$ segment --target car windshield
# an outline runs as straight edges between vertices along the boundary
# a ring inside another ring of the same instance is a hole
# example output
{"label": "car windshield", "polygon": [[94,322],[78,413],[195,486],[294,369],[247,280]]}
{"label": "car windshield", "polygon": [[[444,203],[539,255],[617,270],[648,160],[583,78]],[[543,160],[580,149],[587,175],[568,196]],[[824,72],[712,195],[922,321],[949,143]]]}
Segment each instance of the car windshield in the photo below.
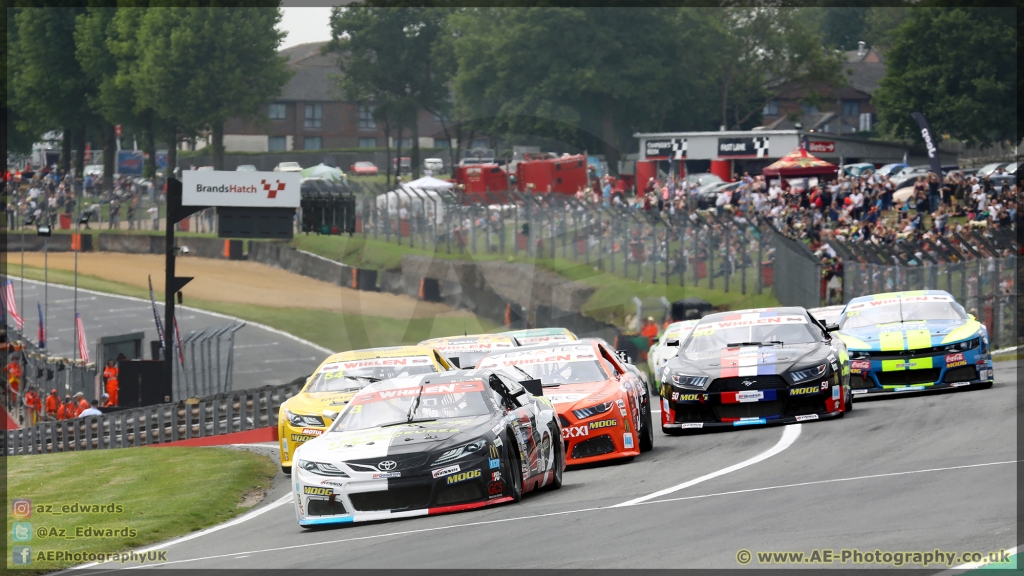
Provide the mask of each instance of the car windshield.
{"label": "car windshield", "polygon": [[741,346],[771,345],[776,343],[789,344],[804,344],[813,343],[819,340],[815,336],[806,317],[802,315],[777,315],[773,313],[749,313],[730,315],[711,321],[703,321],[695,327],[683,351],[687,355],[700,355],[710,352],[718,352],[726,348]]}
{"label": "car windshield", "polygon": [[850,304],[840,323],[840,330],[846,330],[860,328],[885,323],[903,321],[944,320],[962,320],[966,317],[951,297],[937,296],[927,296],[918,298],[935,298],[939,300],[891,299]]}
{"label": "car windshield", "polygon": [[534,350],[520,351],[490,355],[480,363],[480,368],[508,369],[515,366],[546,385],[590,383],[606,380],[608,376],[602,368],[594,351],[590,346],[576,346]]}
{"label": "car windshield", "polygon": [[437,372],[433,363],[427,356],[410,356],[412,357],[380,358],[334,362],[324,365],[307,388],[305,392],[337,392],[358,390],[373,382],[388,379]]}
{"label": "car windshield", "polygon": [[384,389],[355,396],[341,416],[333,431],[365,429],[417,421],[462,417],[472,417],[489,414],[495,409],[483,382],[479,380]]}

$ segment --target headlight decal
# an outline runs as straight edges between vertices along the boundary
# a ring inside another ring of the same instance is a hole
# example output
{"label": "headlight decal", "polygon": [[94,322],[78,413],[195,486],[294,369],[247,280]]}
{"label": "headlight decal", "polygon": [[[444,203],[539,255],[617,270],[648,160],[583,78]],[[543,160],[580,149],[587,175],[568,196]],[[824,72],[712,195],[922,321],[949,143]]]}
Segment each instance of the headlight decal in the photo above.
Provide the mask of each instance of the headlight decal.
{"label": "headlight decal", "polygon": [[611,410],[614,404],[611,400],[607,402],[581,409],[573,410],[574,416],[579,420],[583,420]]}
{"label": "headlight decal", "polygon": [[310,426],[325,427],[325,422],[321,416],[315,415],[298,414],[290,411],[291,410],[283,410],[282,412],[291,425],[298,427]]}
{"label": "headlight decal", "polygon": [[299,460],[299,468],[314,474],[329,476],[348,477],[348,474],[333,464],[321,462],[303,460]]}
{"label": "headlight decal", "polygon": [[468,444],[457,447],[446,451],[439,456],[430,466],[433,466],[455,461],[472,454],[481,451],[487,444],[486,440],[480,439]]}
{"label": "headlight decal", "polygon": [[671,382],[675,385],[690,388],[696,388],[703,389],[708,381],[708,377],[680,375],[682,374],[671,375]]}
{"label": "headlight decal", "polygon": [[816,379],[824,376],[828,371],[829,365],[826,363],[817,366],[802,370],[790,372],[794,384]]}

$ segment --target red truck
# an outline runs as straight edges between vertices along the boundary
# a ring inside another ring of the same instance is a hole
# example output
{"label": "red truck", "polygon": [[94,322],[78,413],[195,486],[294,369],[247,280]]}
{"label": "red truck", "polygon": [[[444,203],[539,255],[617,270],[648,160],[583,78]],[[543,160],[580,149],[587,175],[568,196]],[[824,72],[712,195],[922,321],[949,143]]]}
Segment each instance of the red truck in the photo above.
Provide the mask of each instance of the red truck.
{"label": "red truck", "polygon": [[[515,165],[515,181],[514,188],[521,193],[545,194],[552,193],[573,195],[581,188],[589,186],[596,190],[600,189],[596,181],[590,181],[585,155],[564,156],[560,157],[550,153],[525,154],[524,159]],[[457,167],[454,182],[463,187],[463,200],[464,204],[481,203],[508,203],[509,179],[506,170],[494,162],[486,161],[479,163],[468,163]]]}

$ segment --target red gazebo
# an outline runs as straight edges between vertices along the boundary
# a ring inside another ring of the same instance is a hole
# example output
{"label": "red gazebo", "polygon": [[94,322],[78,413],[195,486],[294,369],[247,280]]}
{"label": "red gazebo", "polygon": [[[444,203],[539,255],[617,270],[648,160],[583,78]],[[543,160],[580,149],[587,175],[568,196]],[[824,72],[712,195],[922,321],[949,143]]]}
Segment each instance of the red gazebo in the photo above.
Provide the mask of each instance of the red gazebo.
{"label": "red gazebo", "polygon": [[838,166],[809,154],[803,147],[799,147],[777,161],[762,170],[762,174],[767,177],[793,178],[815,176],[834,176],[838,170]]}

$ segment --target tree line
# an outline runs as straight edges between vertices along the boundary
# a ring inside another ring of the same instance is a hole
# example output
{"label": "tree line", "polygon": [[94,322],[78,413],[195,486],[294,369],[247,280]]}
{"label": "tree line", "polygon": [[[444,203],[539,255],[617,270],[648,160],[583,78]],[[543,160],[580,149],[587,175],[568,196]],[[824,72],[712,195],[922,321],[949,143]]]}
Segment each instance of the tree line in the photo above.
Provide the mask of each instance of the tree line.
{"label": "tree line", "polygon": [[175,6],[142,0],[121,2],[116,6],[74,3],[64,6],[10,8],[7,12],[6,75],[7,150],[25,153],[45,132],[62,132],[60,169],[70,169],[72,147],[80,152],[74,158],[76,173],[82,174],[84,144],[89,136],[102,142],[105,174],[114,174],[116,124],[139,141],[146,156],[143,176],[151,177],[156,171],[156,147],[167,147],[169,167],[175,166],[177,142],[201,133],[211,133],[215,168],[222,168],[224,123],[230,118],[265,119],[265,104],[276,98],[291,75],[277,49],[284,35],[275,28],[281,17],[276,0],[250,0],[240,7],[236,3],[216,2],[200,6]]}

